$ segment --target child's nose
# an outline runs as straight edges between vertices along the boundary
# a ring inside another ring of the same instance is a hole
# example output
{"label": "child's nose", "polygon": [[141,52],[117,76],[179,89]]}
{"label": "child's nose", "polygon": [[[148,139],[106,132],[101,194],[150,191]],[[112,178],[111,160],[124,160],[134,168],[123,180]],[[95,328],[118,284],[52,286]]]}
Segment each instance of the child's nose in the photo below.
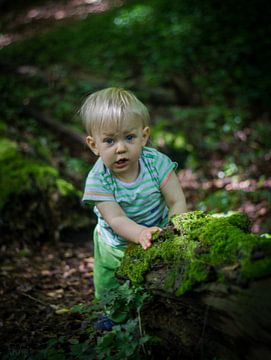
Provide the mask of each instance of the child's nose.
{"label": "child's nose", "polygon": [[117,154],[122,153],[126,151],[126,147],[124,142],[123,141],[119,141],[118,143],[117,141],[117,145],[116,152],[119,153]]}

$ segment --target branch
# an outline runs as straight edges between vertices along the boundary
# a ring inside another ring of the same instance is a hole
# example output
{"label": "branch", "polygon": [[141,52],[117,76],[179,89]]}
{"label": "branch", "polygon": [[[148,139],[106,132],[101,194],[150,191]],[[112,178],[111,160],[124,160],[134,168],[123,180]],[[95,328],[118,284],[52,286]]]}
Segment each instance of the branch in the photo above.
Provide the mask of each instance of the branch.
{"label": "branch", "polygon": [[[32,105],[24,106],[23,113],[36,120],[44,126],[50,130],[54,132],[54,134],[58,136],[65,145],[72,149],[76,150],[77,154],[78,152],[82,153],[86,151],[87,147],[85,137],[83,133],[72,130],[68,127],[60,123],[56,120],[52,118],[47,114],[43,113]],[[88,151],[88,159],[90,156],[90,161],[94,163],[96,161],[96,157],[92,152]]]}

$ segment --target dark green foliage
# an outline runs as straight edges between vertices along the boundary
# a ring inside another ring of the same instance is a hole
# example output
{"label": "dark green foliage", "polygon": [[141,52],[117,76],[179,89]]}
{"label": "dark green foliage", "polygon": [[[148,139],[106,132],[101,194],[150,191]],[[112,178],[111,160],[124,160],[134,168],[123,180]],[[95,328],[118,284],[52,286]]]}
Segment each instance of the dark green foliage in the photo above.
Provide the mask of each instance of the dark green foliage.
{"label": "dark green foliage", "polygon": [[[136,94],[145,102],[149,101],[151,88],[164,87],[175,91],[177,107],[172,108],[164,119],[154,119],[155,125],[153,132],[154,143],[159,143],[157,131],[168,135],[163,139],[170,152],[174,151],[182,164],[196,168],[215,151],[225,158],[231,156],[229,160],[237,169],[244,170],[256,162],[263,161],[269,149],[269,139],[266,135],[270,129],[270,119],[264,120],[261,114],[270,112],[269,96],[271,83],[270,66],[271,57],[269,16],[271,8],[267,1],[234,2],[228,1],[218,5],[210,0],[202,2],[186,0],[172,3],[164,0],[148,0],[143,3],[138,1],[128,1],[122,6],[113,8],[103,13],[90,15],[86,19],[71,23],[56,26],[53,31],[37,35],[29,39],[2,49],[2,63],[9,68],[10,64],[15,68],[22,65],[31,65],[35,75],[27,78],[32,84],[32,91],[14,78],[5,82],[2,90],[9,103],[14,96],[13,87],[24,95],[20,102],[34,100],[40,104],[42,108],[50,108],[53,116],[58,120],[81,126],[77,116],[73,116],[80,105],[82,98],[88,93],[105,86],[120,85],[136,90]],[[243,140],[243,145],[236,136],[236,132],[247,127],[251,128],[247,141]],[[239,149],[233,148],[239,141]],[[229,149],[235,150],[229,155]]]}
{"label": "dark green foliage", "polygon": [[133,360],[145,358],[144,349],[144,344],[154,339],[143,333],[141,326],[141,318],[140,311],[145,302],[150,299],[150,295],[138,287],[131,286],[130,282],[126,281],[120,287],[105,294],[101,301],[93,304],[80,304],[75,306],[73,310],[80,313],[88,320],[92,322],[99,317],[101,312],[105,309],[109,318],[113,318],[122,313],[126,313],[126,317],[122,322],[115,325],[111,331],[102,333],[94,329],[91,324],[88,330],[91,336],[95,341],[95,352],[97,359],[102,360],[110,359],[114,360],[129,359]]}
{"label": "dark green foliage", "polygon": [[140,310],[144,303],[150,296],[149,294],[143,291],[143,289],[130,286],[130,282],[126,282],[116,290],[109,292],[102,301],[102,303],[105,307],[109,317],[113,317],[121,312],[125,311],[127,315],[126,321],[113,327],[112,331],[98,338],[96,350],[98,355],[98,359],[102,360],[113,359],[111,360],[128,359],[135,360],[144,358],[142,351],[142,346],[152,338],[142,333],[141,325]]}
{"label": "dark green foliage", "polygon": [[[222,105],[231,105],[251,108],[257,105],[258,110],[269,107],[270,71],[269,65],[271,56],[269,19],[270,15],[270,7],[267,1],[234,2],[228,1],[217,5],[211,0],[202,2],[192,1],[168,2],[164,0],[156,1],[150,0],[143,3],[136,1],[129,1],[122,7],[113,9],[105,13],[91,16],[85,20],[68,26],[61,26],[54,32],[40,36],[4,50],[5,54],[20,53],[20,62],[28,63],[33,61],[41,67],[49,63],[65,63],[72,67],[82,66],[97,73],[113,75],[118,82],[143,79],[145,83],[156,84],[166,83],[179,76],[185,85],[178,90],[186,97],[185,86],[198,93],[200,102]],[[194,95],[190,90],[190,101]]]}
{"label": "dark green foliage", "polygon": [[[93,14],[82,20],[55,25],[51,31],[35,34],[30,38],[1,49],[1,67],[0,88],[3,99],[0,130],[16,141],[25,141],[38,158],[52,163],[58,144],[44,134],[36,122],[23,114],[24,105],[33,102],[44,114],[48,111],[55,120],[71,127],[82,128],[76,112],[86,94],[102,87],[115,85],[129,87],[149,106],[153,116],[152,141],[158,145],[183,167],[202,170],[203,177],[219,176],[220,178],[238,176],[237,182],[243,177],[258,177],[262,174],[262,181],[268,178],[270,170],[268,163],[270,159],[269,133],[271,129],[269,120],[270,58],[270,31],[269,20],[270,4],[266,1],[237,2],[229,1],[218,5],[212,1],[190,1],[168,2],[164,0],[149,0],[144,2],[128,1],[122,6],[113,8],[103,13]],[[253,204],[270,198],[270,191],[264,189],[246,194],[241,191],[229,192],[223,189],[197,203],[195,208],[210,211],[225,211],[239,208],[241,203],[253,198]],[[152,108],[151,91],[160,90],[174,92],[175,105],[162,110],[163,116],[156,110],[157,101]],[[82,161],[71,158],[66,150],[61,149],[66,174],[79,173],[79,180],[86,175],[87,165]],[[222,160],[220,168],[214,173],[208,161],[212,158]],[[271,226],[266,222],[265,231]],[[255,164],[259,167],[255,173]]]}

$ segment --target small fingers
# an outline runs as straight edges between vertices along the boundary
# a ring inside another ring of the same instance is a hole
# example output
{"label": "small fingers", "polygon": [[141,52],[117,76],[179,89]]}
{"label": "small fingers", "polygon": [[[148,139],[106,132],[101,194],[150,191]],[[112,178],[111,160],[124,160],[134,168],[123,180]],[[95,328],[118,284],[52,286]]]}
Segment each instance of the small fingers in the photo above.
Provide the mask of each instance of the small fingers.
{"label": "small fingers", "polygon": [[152,244],[150,240],[151,240],[151,235],[149,234],[144,234],[146,235],[142,238],[141,243],[142,246],[145,250],[149,248]]}
{"label": "small fingers", "polygon": [[154,227],[148,228],[144,230],[143,231],[141,234],[141,242],[140,240],[141,245],[145,250],[149,248],[152,244],[151,239],[152,241],[152,234],[157,233],[155,232],[160,232],[163,230],[155,225]]}
{"label": "small fingers", "polygon": [[147,248],[151,247],[152,243],[150,241],[146,241],[146,243],[145,241],[143,246],[144,250],[149,249]]}
{"label": "small fingers", "polygon": [[162,229],[158,227],[153,227],[149,229],[151,233],[160,232],[162,231]]}

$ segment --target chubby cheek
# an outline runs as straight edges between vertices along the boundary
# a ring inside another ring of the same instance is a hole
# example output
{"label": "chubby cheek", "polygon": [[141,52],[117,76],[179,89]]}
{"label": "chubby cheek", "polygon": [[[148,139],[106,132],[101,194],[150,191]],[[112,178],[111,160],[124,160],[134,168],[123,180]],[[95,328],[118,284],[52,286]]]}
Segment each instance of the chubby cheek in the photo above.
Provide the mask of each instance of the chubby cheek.
{"label": "chubby cheek", "polygon": [[130,154],[134,157],[140,157],[142,150],[143,149],[139,146],[137,146],[130,149]]}
{"label": "chubby cheek", "polygon": [[102,151],[100,155],[105,164],[108,165],[116,160],[114,160],[114,156],[111,152],[103,151]]}
{"label": "chubby cheek", "polygon": [[108,158],[101,156],[102,162],[103,160],[104,165],[110,169],[111,169],[113,165],[113,161],[109,161]]}
{"label": "chubby cheek", "polygon": [[140,156],[143,150],[143,146],[138,146],[137,150],[138,156]]}

